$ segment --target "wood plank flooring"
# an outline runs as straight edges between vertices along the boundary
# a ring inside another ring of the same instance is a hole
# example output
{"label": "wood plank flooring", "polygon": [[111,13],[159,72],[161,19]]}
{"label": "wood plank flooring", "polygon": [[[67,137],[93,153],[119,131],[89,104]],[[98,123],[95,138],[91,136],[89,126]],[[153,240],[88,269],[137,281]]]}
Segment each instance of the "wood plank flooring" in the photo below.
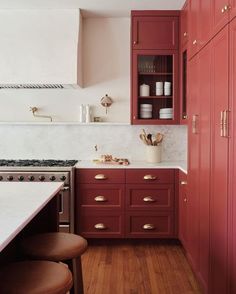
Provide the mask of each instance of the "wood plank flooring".
{"label": "wood plank flooring", "polygon": [[169,240],[90,240],[88,249],[82,258],[85,294],[200,294],[201,292],[183,252],[182,247],[177,241]]}

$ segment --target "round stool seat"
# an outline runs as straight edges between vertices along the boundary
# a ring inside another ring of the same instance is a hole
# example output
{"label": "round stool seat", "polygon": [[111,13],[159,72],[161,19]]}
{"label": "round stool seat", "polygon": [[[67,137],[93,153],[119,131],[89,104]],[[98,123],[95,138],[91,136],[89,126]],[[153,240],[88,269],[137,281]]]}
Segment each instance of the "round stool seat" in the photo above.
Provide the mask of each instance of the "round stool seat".
{"label": "round stool seat", "polygon": [[76,258],[81,255],[86,251],[87,247],[87,241],[82,237],[75,234],[59,232],[53,233],[47,233],[39,234],[25,238],[22,242],[21,245],[24,253],[28,256],[35,259],[55,261],[61,261]]}
{"label": "round stool seat", "polygon": [[54,294],[64,294],[71,289],[73,284],[71,272],[67,268],[66,266],[54,262],[46,261],[25,261],[19,262],[11,263],[5,266],[0,269],[0,293],[5,294],[43,294],[47,293]]}

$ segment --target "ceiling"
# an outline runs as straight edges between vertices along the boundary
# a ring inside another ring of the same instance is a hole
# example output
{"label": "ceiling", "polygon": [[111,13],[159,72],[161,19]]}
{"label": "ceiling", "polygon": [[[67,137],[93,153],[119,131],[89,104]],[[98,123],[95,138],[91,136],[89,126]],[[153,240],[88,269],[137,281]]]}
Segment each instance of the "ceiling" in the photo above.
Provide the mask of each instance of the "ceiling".
{"label": "ceiling", "polygon": [[0,0],[0,9],[40,9],[51,8],[56,9],[77,8],[81,8],[84,16],[87,17],[124,17],[129,16],[131,10],[176,10],[181,9],[185,0]]}

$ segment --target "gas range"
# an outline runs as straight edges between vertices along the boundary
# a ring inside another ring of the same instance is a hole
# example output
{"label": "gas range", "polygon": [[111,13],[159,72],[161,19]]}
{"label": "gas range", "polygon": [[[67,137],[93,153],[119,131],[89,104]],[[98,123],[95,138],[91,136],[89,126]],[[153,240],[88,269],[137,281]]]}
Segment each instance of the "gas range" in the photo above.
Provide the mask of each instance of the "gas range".
{"label": "gas range", "polygon": [[74,222],[74,177],[74,167],[78,160],[55,160],[51,159],[45,160],[8,160],[0,159],[0,181],[5,182],[63,182],[64,185],[59,196],[59,213],[60,231],[67,231],[73,232]]}

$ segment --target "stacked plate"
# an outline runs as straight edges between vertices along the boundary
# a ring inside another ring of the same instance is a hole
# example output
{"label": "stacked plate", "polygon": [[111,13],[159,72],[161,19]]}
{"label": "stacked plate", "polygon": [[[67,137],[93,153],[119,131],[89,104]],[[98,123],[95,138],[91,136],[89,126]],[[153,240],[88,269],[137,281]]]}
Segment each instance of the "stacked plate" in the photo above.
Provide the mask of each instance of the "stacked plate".
{"label": "stacked plate", "polygon": [[162,119],[172,119],[173,117],[173,108],[161,108],[159,112],[159,118]]}
{"label": "stacked plate", "polygon": [[152,118],[152,104],[140,104],[140,118],[144,118],[147,119]]}

